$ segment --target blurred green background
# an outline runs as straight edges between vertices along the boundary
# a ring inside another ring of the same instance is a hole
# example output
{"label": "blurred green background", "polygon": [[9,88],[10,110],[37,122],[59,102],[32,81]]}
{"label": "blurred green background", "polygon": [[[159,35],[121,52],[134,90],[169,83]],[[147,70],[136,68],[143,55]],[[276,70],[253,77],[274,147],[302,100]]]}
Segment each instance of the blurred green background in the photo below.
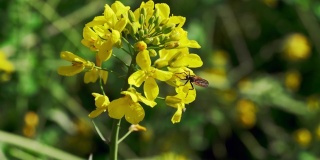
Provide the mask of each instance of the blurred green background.
{"label": "blurred green background", "polygon": [[[187,106],[180,123],[172,124],[170,120],[176,109],[166,106],[162,100],[157,100],[158,104],[155,108],[145,107],[146,116],[141,125],[148,127],[146,132],[134,132],[119,146],[119,159],[148,159],[152,158],[167,159],[282,159],[316,160],[320,158],[319,146],[320,138],[319,102],[320,94],[320,2],[316,0],[195,0],[191,1],[181,0],[154,1],[164,2],[171,6],[171,14],[185,16],[187,20],[184,29],[188,31],[189,39],[197,40],[203,48],[191,51],[200,55],[204,62],[204,66],[195,72],[200,76],[208,80],[211,86],[205,89],[197,87],[197,100]],[[108,155],[108,146],[101,140],[87,115],[95,108],[92,93],[99,91],[99,84],[83,84],[83,74],[71,77],[62,77],[56,73],[57,67],[66,63],[58,57],[61,51],[67,50],[89,59],[95,55],[80,43],[84,25],[103,12],[105,2],[110,4],[114,1],[90,0],[49,0],[45,1],[35,0],[0,0],[0,13],[1,17],[0,36],[0,146],[1,150],[0,159],[53,159],[24,139],[15,143],[10,140],[18,140],[12,134],[21,136],[26,138],[86,159],[92,154],[93,159],[105,159]],[[115,76],[110,74],[105,90],[111,100],[118,97],[122,82]],[[110,136],[111,120],[106,113],[93,120],[105,137]],[[120,1],[135,10],[142,2],[135,0]],[[107,68],[122,72],[120,63],[116,61],[108,64]],[[120,135],[125,133],[130,125],[123,120]]]}

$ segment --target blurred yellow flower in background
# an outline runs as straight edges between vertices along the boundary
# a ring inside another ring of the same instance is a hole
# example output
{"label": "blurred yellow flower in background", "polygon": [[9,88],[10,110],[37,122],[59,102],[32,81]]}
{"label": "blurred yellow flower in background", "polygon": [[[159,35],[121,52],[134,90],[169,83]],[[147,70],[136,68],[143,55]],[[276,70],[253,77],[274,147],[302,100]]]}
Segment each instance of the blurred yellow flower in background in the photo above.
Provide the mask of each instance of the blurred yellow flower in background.
{"label": "blurred yellow flower in background", "polygon": [[316,127],[315,132],[315,134],[318,140],[320,140],[320,124]]}
{"label": "blurred yellow flower in background", "polygon": [[217,50],[213,52],[210,58],[210,61],[212,65],[218,68],[225,68],[229,63],[229,57],[228,53],[222,50]]}
{"label": "blurred yellow flower in background", "polygon": [[310,111],[314,111],[318,109],[319,109],[320,105],[319,99],[320,99],[319,95],[312,95],[308,97],[307,100],[307,104],[308,108]]}
{"label": "blurred yellow flower in background", "polygon": [[236,107],[238,115],[238,118],[240,122],[243,126],[243,127],[247,128],[251,128],[255,125],[256,121],[256,112],[257,112],[255,104],[251,101],[246,99],[242,99],[237,102]]}
{"label": "blurred yellow flower in background", "polygon": [[279,2],[277,1],[279,0],[263,0],[263,1],[267,6],[275,8],[273,7],[277,7]]}
{"label": "blurred yellow flower in background", "polygon": [[285,84],[286,88],[287,88],[292,91],[297,91],[299,89],[301,81],[301,76],[299,72],[295,70],[290,70],[292,71],[287,71],[285,75]]}
{"label": "blurred yellow flower in background", "polygon": [[6,56],[4,52],[0,50],[0,72],[3,71],[2,75],[1,73],[0,76],[0,81],[8,81],[10,79],[10,75],[15,69],[13,64],[11,63],[13,62],[8,61]]}
{"label": "blurred yellow flower in background", "polygon": [[284,41],[283,51],[285,58],[290,61],[296,61],[303,60],[308,59],[311,53],[310,50],[311,52],[310,44],[307,38],[302,34],[298,33],[294,33],[286,38],[285,43]]}
{"label": "blurred yellow flower in background", "polygon": [[36,132],[36,128],[38,125],[39,121],[39,117],[36,113],[32,111],[28,111],[25,115],[24,117],[24,121],[25,123],[23,129],[23,134],[27,137],[32,137],[34,136]]}
{"label": "blurred yellow flower in background", "polygon": [[294,135],[294,138],[297,143],[300,144],[301,147],[307,147],[310,143],[312,139],[312,136],[309,130],[305,128],[301,128],[301,129],[296,130],[293,135]]}

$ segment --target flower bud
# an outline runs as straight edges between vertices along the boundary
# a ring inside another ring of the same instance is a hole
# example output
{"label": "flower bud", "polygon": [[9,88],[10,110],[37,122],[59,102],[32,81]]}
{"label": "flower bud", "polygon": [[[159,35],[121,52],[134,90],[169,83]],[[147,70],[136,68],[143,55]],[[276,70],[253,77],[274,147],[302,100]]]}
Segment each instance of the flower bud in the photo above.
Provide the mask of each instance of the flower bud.
{"label": "flower bud", "polygon": [[143,126],[138,125],[140,124],[132,124],[129,128],[130,131],[147,131],[147,129]]}
{"label": "flower bud", "polygon": [[140,13],[139,22],[142,26],[143,25],[145,21],[145,15],[141,14]]}
{"label": "flower bud", "polygon": [[149,33],[149,29],[148,28],[144,28],[143,31],[144,35],[147,35]]}
{"label": "flower bud", "polygon": [[158,8],[155,8],[153,14],[154,17],[159,17],[159,12]]}
{"label": "flower bud", "polygon": [[148,49],[150,57],[153,57],[157,56],[157,52],[153,49],[149,49],[149,51]]}
{"label": "flower bud", "polygon": [[158,36],[160,41],[160,43],[164,43],[166,39],[169,39],[165,37],[167,37],[167,36],[163,34],[162,34]]}
{"label": "flower bud", "polygon": [[153,24],[156,19],[155,16],[151,16],[148,21],[149,24]]}
{"label": "flower bud", "polygon": [[146,16],[146,9],[145,8],[141,8],[140,10],[140,14],[141,14],[145,16]]}
{"label": "flower bud", "polygon": [[176,29],[173,29],[169,36],[169,39],[173,41],[179,41],[181,37],[180,31],[179,33]]}
{"label": "flower bud", "polygon": [[165,45],[166,50],[167,49],[171,49],[176,48],[179,46],[179,42],[177,41],[170,41],[172,42],[167,42]]}
{"label": "flower bud", "polygon": [[133,12],[130,10],[128,12],[128,17],[130,21],[131,22],[135,22],[136,20],[135,21],[135,16]]}
{"label": "flower bud", "polygon": [[155,28],[156,33],[157,32],[161,32],[162,31],[162,27],[159,26]]}
{"label": "flower bud", "polygon": [[139,30],[138,33],[139,37],[143,37],[144,35],[144,31],[143,30]]}
{"label": "flower bud", "polygon": [[160,42],[159,37],[155,37],[152,42],[153,45],[158,45]]}
{"label": "flower bud", "polygon": [[135,30],[132,24],[133,23],[127,23],[126,28],[129,32],[129,33],[133,35],[136,34],[137,31]]}
{"label": "flower bud", "polygon": [[140,52],[141,51],[145,50],[147,48],[147,44],[143,41],[140,41],[134,44],[134,48],[135,50]]}
{"label": "flower bud", "polygon": [[167,24],[163,26],[162,33],[166,34],[171,32],[175,27],[175,25],[171,23],[169,24]]}
{"label": "flower bud", "polygon": [[147,44],[151,44],[154,38],[150,37],[151,38],[145,38],[144,40]]}
{"label": "flower bud", "polygon": [[159,26],[160,24],[160,18],[158,17],[156,17],[155,22],[154,21],[155,26]]}

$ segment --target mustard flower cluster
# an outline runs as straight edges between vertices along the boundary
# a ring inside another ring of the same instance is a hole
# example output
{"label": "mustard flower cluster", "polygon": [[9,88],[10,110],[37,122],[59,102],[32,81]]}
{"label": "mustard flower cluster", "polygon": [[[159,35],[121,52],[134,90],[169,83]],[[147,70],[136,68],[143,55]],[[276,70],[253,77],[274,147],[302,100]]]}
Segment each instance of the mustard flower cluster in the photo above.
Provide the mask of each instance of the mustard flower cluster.
{"label": "mustard flower cluster", "polygon": [[[182,28],[185,22],[185,17],[170,15],[170,9],[168,5],[164,3],[156,4],[151,0],[146,2],[142,2],[139,8],[133,11],[129,7],[124,5],[119,1],[115,2],[110,6],[106,3],[103,15],[95,17],[92,21],[86,24],[83,30],[83,38],[81,43],[95,53],[96,57],[95,62],[86,60],[70,52],[66,51],[61,52],[61,58],[71,62],[72,66],[63,66],[58,69],[58,74],[66,76],[71,76],[81,72],[85,72],[84,83],[96,82],[99,77],[106,83],[108,76],[108,69],[101,67],[103,63],[107,63],[112,54],[118,57],[117,53],[113,53],[113,47],[124,49],[123,44],[129,45],[129,50],[128,54],[132,57],[131,64],[128,68],[128,75],[127,82],[128,86],[121,91],[122,96],[111,101],[104,93],[93,93],[96,109],[89,114],[90,119],[96,117],[106,110],[111,118],[120,119],[124,117],[130,124],[137,124],[144,119],[145,113],[142,104],[151,107],[157,106],[155,100],[158,97],[160,89],[158,85],[159,81],[164,82],[175,88],[176,94],[171,96],[166,96],[165,101],[167,105],[177,109],[171,120],[174,123],[180,122],[182,114],[185,109],[185,105],[194,101],[196,97],[196,92],[191,82],[190,78],[195,77],[191,68],[201,67],[203,63],[201,59],[197,54],[189,53],[189,48],[200,48],[200,46],[196,41],[188,39],[186,31]],[[143,89],[143,93],[138,92]]]}

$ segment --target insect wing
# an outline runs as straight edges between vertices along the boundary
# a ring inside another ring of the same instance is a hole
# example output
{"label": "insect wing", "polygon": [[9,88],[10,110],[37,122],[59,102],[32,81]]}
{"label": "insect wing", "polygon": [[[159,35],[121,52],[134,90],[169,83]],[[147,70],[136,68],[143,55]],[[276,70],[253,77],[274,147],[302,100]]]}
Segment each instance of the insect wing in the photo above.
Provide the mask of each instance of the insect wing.
{"label": "insect wing", "polygon": [[194,76],[196,77],[193,77],[193,83],[196,85],[203,87],[208,87],[209,83],[208,81],[198,76]]}

